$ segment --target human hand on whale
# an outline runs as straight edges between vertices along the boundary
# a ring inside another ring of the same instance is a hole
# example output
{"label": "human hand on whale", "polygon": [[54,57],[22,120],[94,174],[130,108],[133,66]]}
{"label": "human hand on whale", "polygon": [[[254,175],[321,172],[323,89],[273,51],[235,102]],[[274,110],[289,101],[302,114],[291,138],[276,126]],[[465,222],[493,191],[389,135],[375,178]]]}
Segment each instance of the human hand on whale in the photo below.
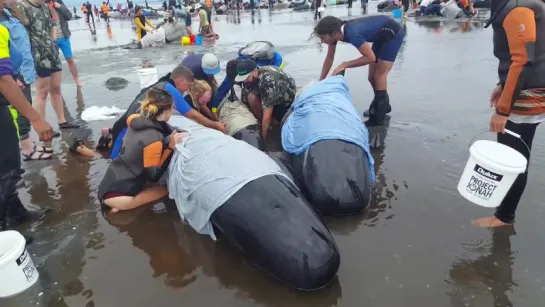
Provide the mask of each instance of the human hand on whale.
{"label": "human hand on whale", "polygon": [[182,141],[184,137],[188,135],[188,133],[184,131],[174,131],[171,135],[169,139],[169,145],[168,145],[170,149],[174,150],[177,144],[178,144]]}

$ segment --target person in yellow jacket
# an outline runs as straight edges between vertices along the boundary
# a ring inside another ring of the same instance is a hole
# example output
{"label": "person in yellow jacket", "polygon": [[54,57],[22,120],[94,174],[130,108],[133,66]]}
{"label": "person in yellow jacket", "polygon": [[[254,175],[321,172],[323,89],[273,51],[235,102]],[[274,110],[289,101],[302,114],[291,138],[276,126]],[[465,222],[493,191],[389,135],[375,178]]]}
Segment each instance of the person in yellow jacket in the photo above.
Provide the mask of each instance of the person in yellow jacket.
{"label": "person in yellow jacket", "polygon": [[147,34],[147,30],[146,25],[152,28],[153,29],[155,28],[153,24],[148,20],[146,18],[143,13],[142,7],[138,6],[135,9],[135,16],[134,20],[136,25],[136,30],[137,40],[141,39]]}

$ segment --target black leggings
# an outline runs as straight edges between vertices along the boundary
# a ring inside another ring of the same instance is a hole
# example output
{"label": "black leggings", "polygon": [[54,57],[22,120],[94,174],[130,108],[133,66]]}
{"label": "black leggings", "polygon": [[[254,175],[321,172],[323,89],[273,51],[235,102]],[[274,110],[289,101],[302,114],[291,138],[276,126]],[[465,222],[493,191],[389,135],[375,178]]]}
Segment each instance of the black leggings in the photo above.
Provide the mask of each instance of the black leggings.
{"label": "black leggings", "polygon": [[8,211],[15,209],[14,206],[20,204],[16,189],[16,185],[20,178],[21,160],[19,146],[19,139],[13,117],[8,106],[0,106],[0,138],[2,141],[2,148],[0,151],[0,230],[4,229]]}
{"label": "black leggings", "polygon": [[[519,175],[508,192],[501,204],[497,209],[495,215],[498,219],[505,223],[513,223],[515,218],[515,213],[521,197],[526,186],[528,174],[528,167],[526,171]],[[539,124],[518,124],[508,121],[506,127],[508,129],[516,133],[521,135],[521,138],[528,146],[531,150],[536,129]],[[530,158],[530,153],[522,141],[508,134],[497,134],[497,141],[502,144],[506,145],[516,150],[525,156],[529,164]]]}
{"label": "black leggings", "polygon": [[409,1],[411,0],[402,0],[403,11],[406,12],[408,11],[409,7]]}

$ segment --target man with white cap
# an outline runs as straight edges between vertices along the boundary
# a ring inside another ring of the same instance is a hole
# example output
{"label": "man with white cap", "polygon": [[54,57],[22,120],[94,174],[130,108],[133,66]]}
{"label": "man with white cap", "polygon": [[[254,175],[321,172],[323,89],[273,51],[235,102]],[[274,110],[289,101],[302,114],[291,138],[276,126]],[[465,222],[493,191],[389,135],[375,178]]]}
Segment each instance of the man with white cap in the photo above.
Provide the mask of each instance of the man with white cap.
{"label": "man with white cap", "polygon": [[215,79],[214,75],[218,74],[221,70],[219,60],[215,55],[210,53],[205,54],[192,54],[188,55],[182,60],[181,65],[185,66],[192,72],[195,79],[199,80],[203,80],[207,82],[212,87],[214,96],[217,88],[217,83]]}
{"label": "man with white cap", "polygon": [[252,60],[240,60],[236,67],[237,75],[234,81],[242,83],[241,99],[243,103],[247,104],[256,118],[262,122],[262,136],[266,139],[274,117],[279,123],[289,109],[295,98],[296,90],[296,84],[294,79],[286,73],[273,66],[269,66],[257,67],[256,63]]}

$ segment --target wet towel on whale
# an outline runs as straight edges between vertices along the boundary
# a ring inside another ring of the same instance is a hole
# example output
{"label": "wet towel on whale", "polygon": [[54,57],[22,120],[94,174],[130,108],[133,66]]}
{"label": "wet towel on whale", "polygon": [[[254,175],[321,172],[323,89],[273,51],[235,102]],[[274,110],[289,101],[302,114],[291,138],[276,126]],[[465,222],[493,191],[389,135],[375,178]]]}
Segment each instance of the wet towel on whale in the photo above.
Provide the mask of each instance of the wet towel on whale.
{"label": "wet towel on whale", "polygon": [[169,120],[169,124],[178,129],[187,131],[189,135],[183,138],[182,142],[176,146],[176,150],[169,166],[168,181],[169,197],[175,201],[182,220],[187,220],[192,227],[201,234],[210,235],[212,239],[216,239],[210,220],[211,214],[245,185],[249,182],[267,175],[279,175],[291,180],[281,169],[279,165],[267,155],[245,142],[237,140],[216,130],[210,129],[182,116],[175,115]]}
{"label": "wet towel on whale", "polygon": [[245,128],[251,125],[257,125],[258,121],[250,110],[246,105],[239,101],[232,101],[225,99],[218,107],[218,119],[226,124],[227,134],[232,136],[233,135],[240,130]]}
{"label": "wet towel on whale", "polygon": [[332,139],[341,140],[355,144],[362,148],[368,156],[371,179],[374,182],[374,161],[370,153],[367,128],[352,103],[347,84],[343,76],[336,76],[327,78],[302,91],[292,105],[293,110],[284,123],[281,136],[282,146],[287,153],[298,155],[304,153],[309,147],[318,141]]}

